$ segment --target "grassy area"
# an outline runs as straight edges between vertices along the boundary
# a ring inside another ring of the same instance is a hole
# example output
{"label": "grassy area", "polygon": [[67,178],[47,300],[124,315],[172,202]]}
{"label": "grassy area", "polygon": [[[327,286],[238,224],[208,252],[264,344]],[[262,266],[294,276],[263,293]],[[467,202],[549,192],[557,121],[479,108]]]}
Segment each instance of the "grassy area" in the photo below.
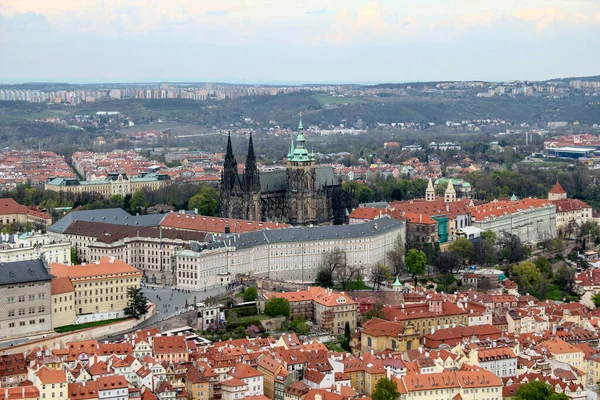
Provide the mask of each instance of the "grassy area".
{"label": "grassy area", "polygon": [[30,112],[25,111],[20,113],[15,112],[11,113],[0,113],[0,118],[6,120],[22,120],[33,121],[44,118],[55,117],[53,116],[63,117],[70,114],[68,111],[60,110],[46,110],[42,111]]}
{"label": "grassy area", "polygon": [[[346,290],[372,290],[373,288],[372,286],[368,285],[361,281],[358,285],[356,282],[352,282],[347,285]],[[334,288],[337,290],[342,290],[342,286]]]}
{"label": "grassy area", "polygon": [[253,315],[251,316],[241,317],[237,319],[237,322],[240,323],[244,323],[250,321],[259,320],[263,320],[270,319],[271,317],[267,315]]}
{"label": "grassy area", "polygon": [[119,319],[114,319],[98,321],[91,322],[83,324],[69,325],[57,328],[54,330],[58,333],[65,333],[84,329],[92,327],[95,327],[107,325],[117,322],[123,321],[128,318],[121,318]]}
{"label": "grassy area", "polygon": [[562,301],[565,296],[564,295],[563,291],[560,290],[556,284],[552,285],[548,293],[547,298],[547,299],[551,300],[555,300]]}
{"label": "grassy area", "polygon": [[338,343],[334,342],[328,342],[323,344],[330,350],[337,352],[345,352],[343,349]]}
{"label": "grassy area", "polygon": [[235,295],[235,298],[239,298],[243,297],[244,293],[242,292],[238,293]]}
{"label": "grassy area", "polygon": [[321,104],[356,104],[361,102],[361,99],[352,97],[335,97],[324,95],[314,95],[313,97]]}

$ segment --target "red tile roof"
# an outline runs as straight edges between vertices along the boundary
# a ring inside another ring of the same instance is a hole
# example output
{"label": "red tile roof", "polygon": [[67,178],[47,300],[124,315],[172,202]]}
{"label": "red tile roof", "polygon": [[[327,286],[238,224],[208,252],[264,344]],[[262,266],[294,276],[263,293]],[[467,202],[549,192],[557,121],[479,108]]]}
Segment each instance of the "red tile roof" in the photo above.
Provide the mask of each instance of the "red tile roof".
{"label": "red tile roof", "polygon": [[556,194],[566,194],[566,192],[562,187],[559,182],[558,180],[556,183],[549,192],[549,193]]}
{"label": "red tile roof", "polygon": [[226,225],[229,225],[230,233],[238,233],[264,230],[283,229],[291,227],[288,224],[265,222],[214,217],[197,215],[181,214],[173,212],[166,215],[160,224],[163,227],[197,231],[220,234],[225,232]]}
{"label": "red tile roof", "polygon": [[63,277],[57,277],[51,281],[51,294],[54,295],[62,294],[72,292],[74,292],[74,288],[69,278],[65,276]]}

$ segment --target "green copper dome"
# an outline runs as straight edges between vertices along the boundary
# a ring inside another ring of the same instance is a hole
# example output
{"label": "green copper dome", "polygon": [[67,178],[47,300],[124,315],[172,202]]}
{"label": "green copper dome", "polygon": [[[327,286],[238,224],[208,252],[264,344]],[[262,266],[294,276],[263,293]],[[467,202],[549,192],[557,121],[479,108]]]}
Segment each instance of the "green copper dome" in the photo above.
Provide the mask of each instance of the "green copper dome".
{"label": "green copper dome", "polygon": [[298,127],[298,134],[296,139],[296,143],[294,146],[293,139],[290,147],[290,151],[288,154],[288,161],[297,162],[306,162],[315,160],[314,153],[309,153],[305,146],[306,139],[303,132],[303,128],[301,116]]}

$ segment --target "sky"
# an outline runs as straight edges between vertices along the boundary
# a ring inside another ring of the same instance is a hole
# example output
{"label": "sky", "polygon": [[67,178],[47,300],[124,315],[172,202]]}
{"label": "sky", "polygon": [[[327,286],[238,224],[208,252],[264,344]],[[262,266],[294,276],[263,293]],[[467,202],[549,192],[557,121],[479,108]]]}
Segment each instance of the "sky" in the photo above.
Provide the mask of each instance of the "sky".
{"label": "sky", "polygon": [[116,82],[225,82],[254,84],[359,83],[458,80],[535,80],[600,74],[600,0],[209,0],[0,0],[0,82],[58,82],[81,83]]}

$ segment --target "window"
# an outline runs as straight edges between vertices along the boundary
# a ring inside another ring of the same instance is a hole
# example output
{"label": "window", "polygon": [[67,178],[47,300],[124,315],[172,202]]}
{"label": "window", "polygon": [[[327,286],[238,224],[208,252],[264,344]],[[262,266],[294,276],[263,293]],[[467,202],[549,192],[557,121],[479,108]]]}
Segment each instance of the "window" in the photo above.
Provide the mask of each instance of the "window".
{"label": "window", "polygon": [[25,297],[24,295],[20,295],[19,297],[18,295],[18,302],[21,303],[25,301]]}
{"label": "window", "polygon": [[10,304],[14,303],[14,299],[15,301],[14,297],[8,297],[7,300],[9,304]]}
{"label": "window", "polygon": [[8,313],[8,317],[14,317],[15,315],[15,311],[13,310],[9,310]]}

